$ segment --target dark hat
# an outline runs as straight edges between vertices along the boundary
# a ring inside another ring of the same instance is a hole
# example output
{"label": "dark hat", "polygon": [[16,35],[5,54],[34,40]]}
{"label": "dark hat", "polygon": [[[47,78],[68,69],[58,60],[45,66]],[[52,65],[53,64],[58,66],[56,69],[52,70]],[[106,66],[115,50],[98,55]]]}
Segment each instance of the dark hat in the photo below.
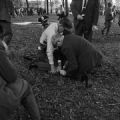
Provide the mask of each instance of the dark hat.
{"label": "dark hat", "polygon": [[59,23],[63,25],[64,29],[65,28],[71,29],[73,25],[72,24],[71,20],[67,17],[62,18],[59,22]]}

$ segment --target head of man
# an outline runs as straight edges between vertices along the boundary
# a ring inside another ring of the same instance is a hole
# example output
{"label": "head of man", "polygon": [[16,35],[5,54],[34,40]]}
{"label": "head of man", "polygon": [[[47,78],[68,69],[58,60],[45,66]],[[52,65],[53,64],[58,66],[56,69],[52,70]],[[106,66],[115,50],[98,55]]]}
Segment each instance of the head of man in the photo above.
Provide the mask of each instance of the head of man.
{"label": "head of man", "polygon": [[58,47],[62,46],[63,41],[64,37],[63,35],[58,33],[58,35],[57,33],[54,37],[53,35],[53,44],[55,48],[59,48]]}
{"label": "head of man", "polygon": [[60,23],[58,23],[58,33],[62,34],[64,30],[64,28],[62,24]]}
{"label": "head of man", "polygon": [[112,7],[112,3],[110,2],[108,2],[108,7]]}
{"label": "head of man", "polygon": [[64,17],[59,21],[59,25],[60,23],[62,25],[64,30],[63,29],[63,34],[67,31],[68,32],[72,32],[73,28],[73,25],[71,21],[68,17]]}

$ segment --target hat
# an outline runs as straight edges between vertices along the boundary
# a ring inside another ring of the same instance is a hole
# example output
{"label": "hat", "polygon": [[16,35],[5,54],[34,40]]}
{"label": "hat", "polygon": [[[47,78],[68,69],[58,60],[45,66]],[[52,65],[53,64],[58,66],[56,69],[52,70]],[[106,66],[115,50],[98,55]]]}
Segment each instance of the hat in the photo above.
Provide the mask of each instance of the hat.
{"label": "hat", "polygon": [[63,18],[58,22],[63,25],[64,29],[65,28],[71,29],[73,25],[72,24],[71,20],[69,18],[65,17]]}

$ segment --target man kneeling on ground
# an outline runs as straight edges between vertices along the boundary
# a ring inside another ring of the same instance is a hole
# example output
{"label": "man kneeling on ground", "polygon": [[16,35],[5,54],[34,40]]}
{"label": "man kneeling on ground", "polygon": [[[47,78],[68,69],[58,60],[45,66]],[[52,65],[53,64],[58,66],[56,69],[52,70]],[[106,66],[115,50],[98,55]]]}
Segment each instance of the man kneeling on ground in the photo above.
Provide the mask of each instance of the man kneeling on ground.
{"label": "man kneeling on ground", "polygon": [[64,76],[69,76],[71,78],[85,80],[86,82],[86,88],[88,85],[88,78],[87,73],[89,73],[93,68],[101,65],[102,60],[103,56],[100,51],[97,50],[94,45],[82,37],[78,36],[79,35],[72,34],[71,29],[72,31],[72,23],[68,18],[64,18],[59,22],[63,25],[64,29],[64,33],[63,31],[64,38],[62,39],[63,40],[59,39],[54,43],[58,46],[61,47],[61,51],[66,58],[68,62],[68,63],[65,69],[61,70],[60,69],[60,74]]}

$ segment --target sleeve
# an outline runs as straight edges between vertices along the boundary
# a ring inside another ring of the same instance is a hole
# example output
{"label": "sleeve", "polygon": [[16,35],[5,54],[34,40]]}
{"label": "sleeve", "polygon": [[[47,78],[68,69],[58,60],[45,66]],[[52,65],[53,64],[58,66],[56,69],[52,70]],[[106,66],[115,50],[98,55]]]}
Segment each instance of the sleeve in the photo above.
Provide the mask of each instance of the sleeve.
{"label": "sleeve", "polygon": [[46,51],[49,62],[49,64],[54,64],[54,60],[53,56],[54,48],[52,43],[52,39],[53,37],[56,33],[56,32],[58,29],[57,23],[55,23],[51,24],[51,25],[47,30],[46,35],[47,33],[47,50]]}
{"label": "sleeve", "polygon": [[78,69],[78,65],[75,55],[72,50],[68,48],[64,48],[63,50],[62,48],[62,51],[66,58],[68,62],[68,66],[66,70],[67,74],[67,75],[71,75]]}
{"label": "sleeve", "polygon": [[99,10],[100,4],[99,0],[95,0],[94,12],[94,16],[93,25],[97,25],[99,17]]}
{"label": "sleeve", "polygon": [[46,53],[47,51],[47,55],[49,62],[49,64],[54,64],[53,55],[54,47],[53,49],[52,40],[52,36],[48,38],[47,45],[47,49]]}
{"label": "sleeve", "polygon": [[73,1],[70,5],[71,10],[74,17],[75,18],[77,18],[77,16],[79,13],[77,10],[76,3],[74,2]]}
{"label": "sleeve", "polygon": [[15,69],[11,62],[8,58],[5,52],[1,50],[0,51],[0,57],[1,55],[0,60],[0,74],[3,79],[8,83],[10,83],[15,82],[17,78],[17,74]]}
{"label": "sleeve", "polygon": [[41,36],[39,41],[40,41],[41,44],[45,44],[43,43],[45,42],[47,38],[45,32],[46,31],[44,31]]}

